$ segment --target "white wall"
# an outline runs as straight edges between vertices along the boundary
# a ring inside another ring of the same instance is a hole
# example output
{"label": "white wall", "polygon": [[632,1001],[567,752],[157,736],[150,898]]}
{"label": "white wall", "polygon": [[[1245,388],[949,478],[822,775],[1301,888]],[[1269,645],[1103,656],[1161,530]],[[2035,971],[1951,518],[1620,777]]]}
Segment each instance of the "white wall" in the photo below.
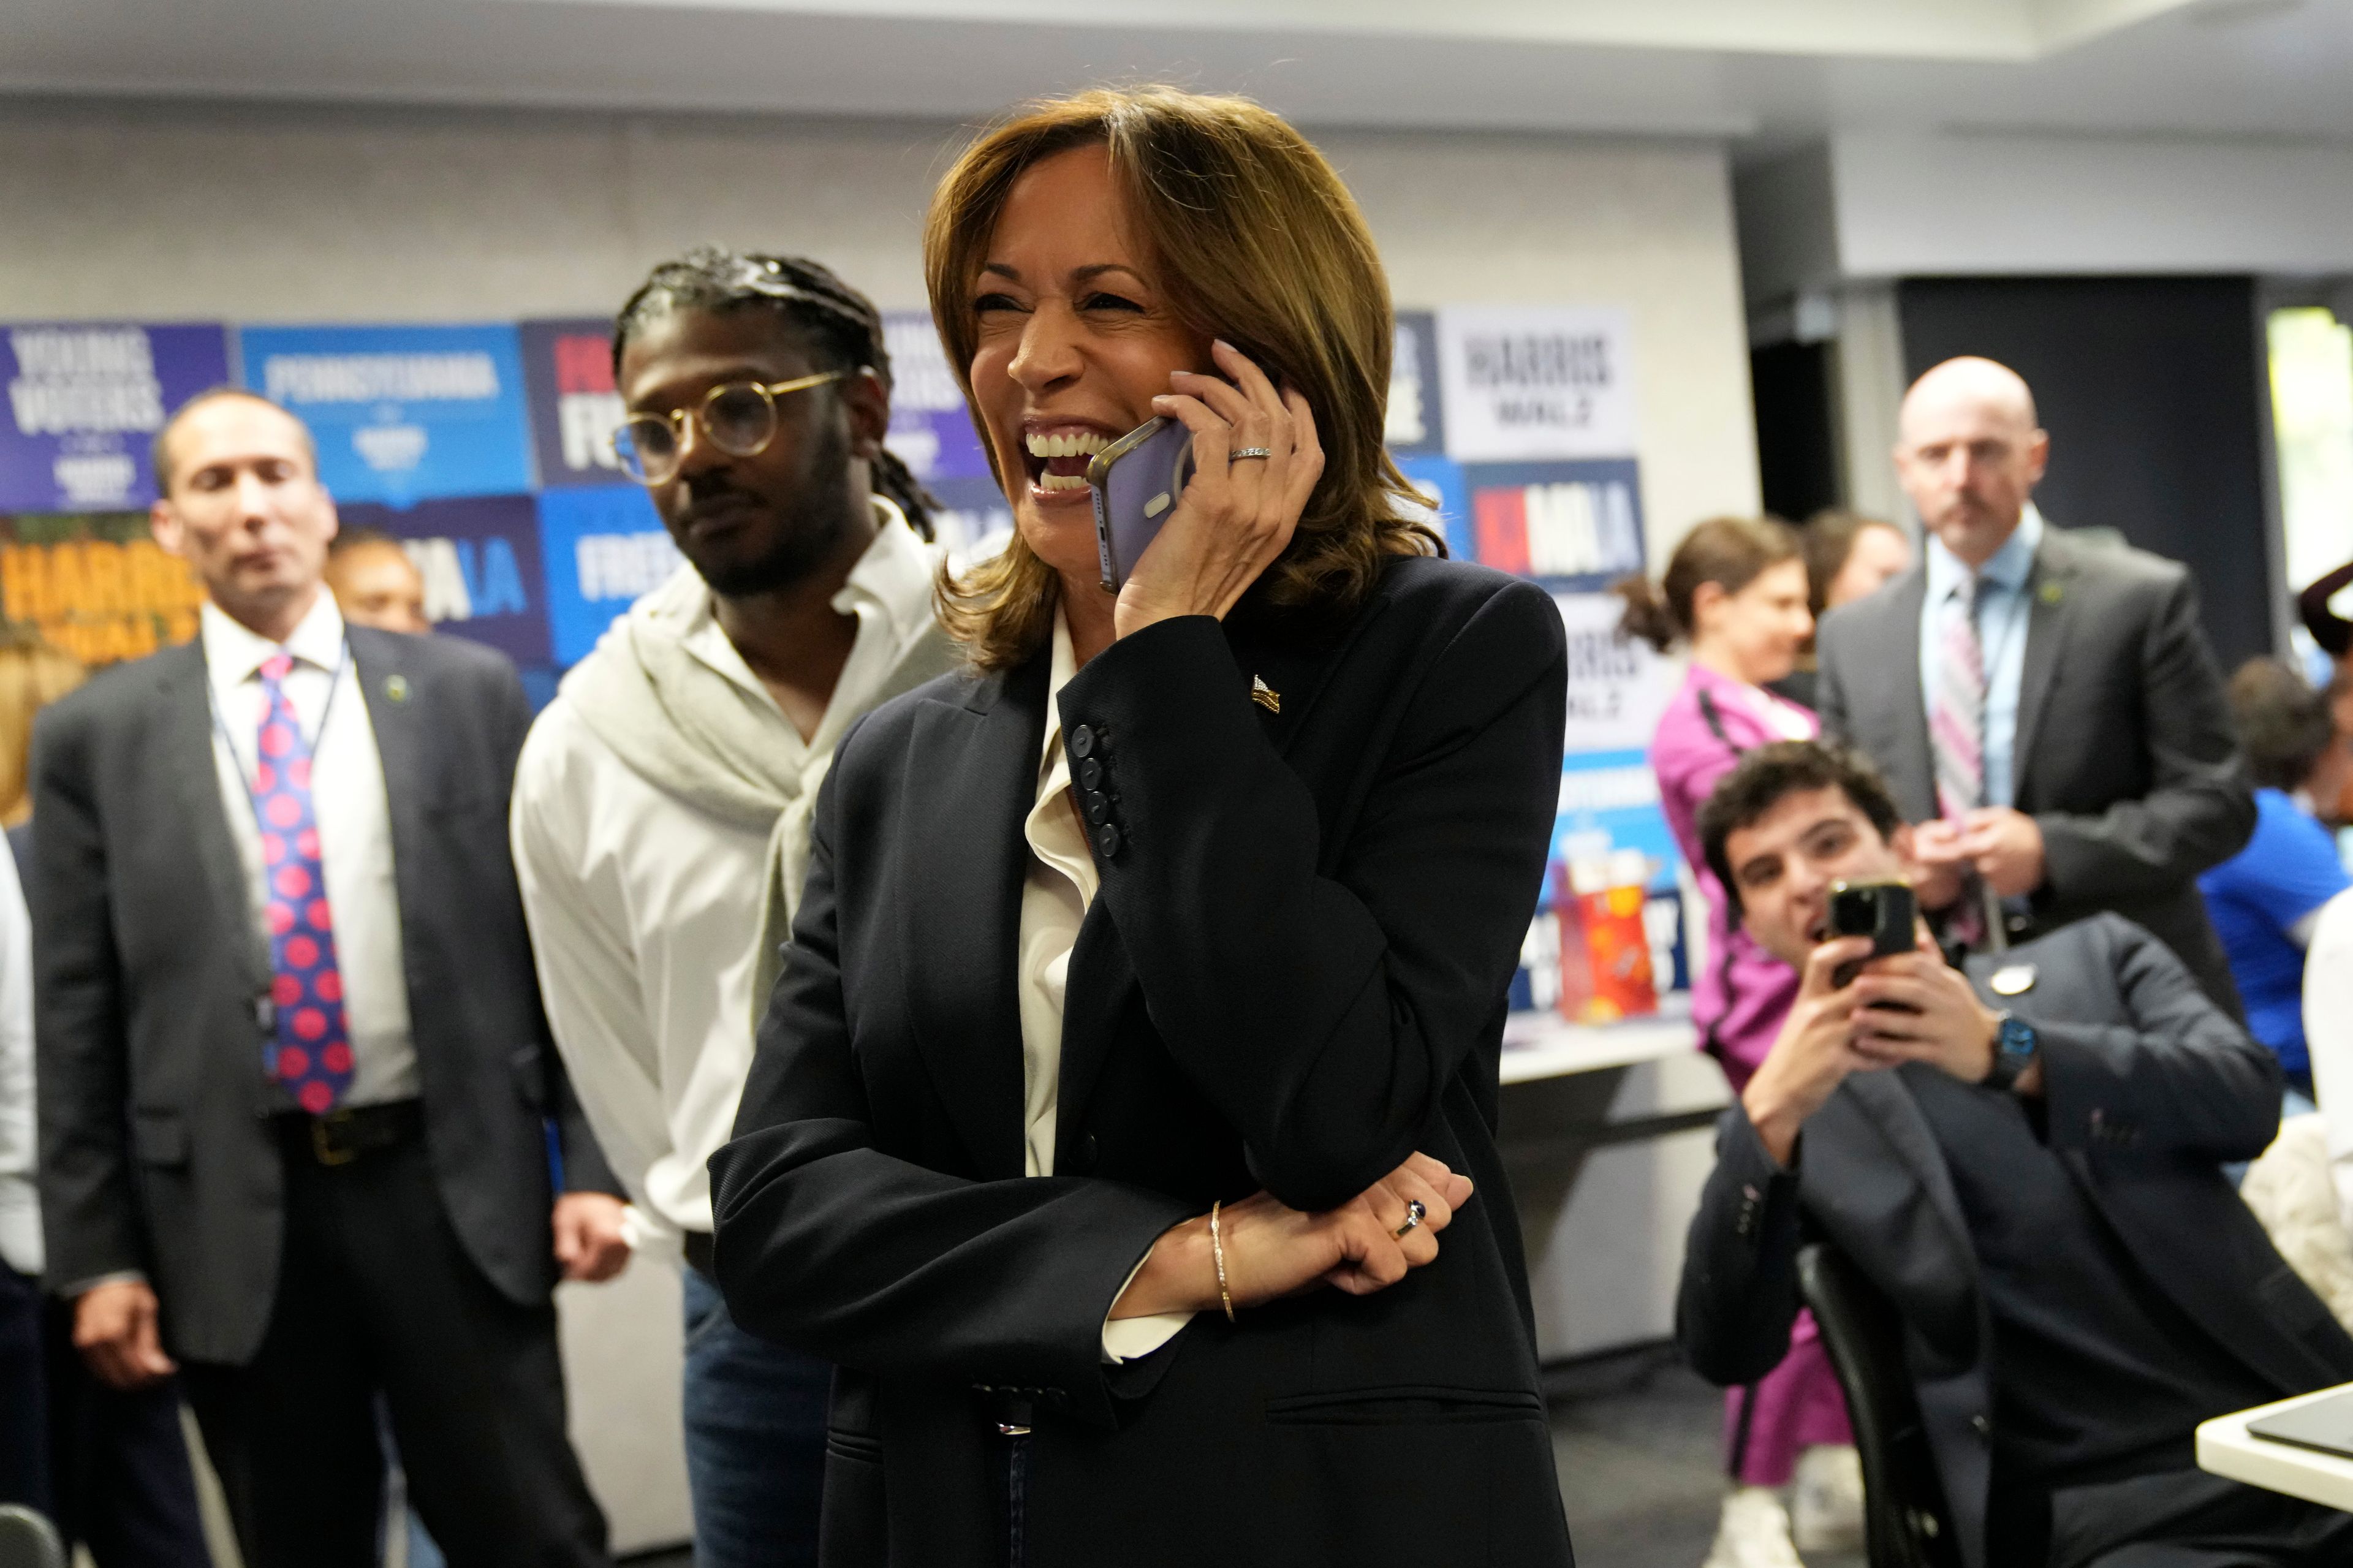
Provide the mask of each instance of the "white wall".
{"label": "white wall", "polygon": [[[958,136],[943,125],[510,111],[17,100],[0,109],[0,313],[13,319],[125,317],[248,321],[474,320],[611,311],[654,262],[700,240],[808,253],[827,261],[887,307],[923,305],[918,242],[924,203]],[[1654,554],[1700,516],[1757,504],[1744,331],[1726,169],[1721,150],[1704,144],[1478,135],[1333,134],[1321,140],[1357,192],[1385,251],[1401,306],[1482,300],[1619,303],[1635,314],[1645,510]]]}

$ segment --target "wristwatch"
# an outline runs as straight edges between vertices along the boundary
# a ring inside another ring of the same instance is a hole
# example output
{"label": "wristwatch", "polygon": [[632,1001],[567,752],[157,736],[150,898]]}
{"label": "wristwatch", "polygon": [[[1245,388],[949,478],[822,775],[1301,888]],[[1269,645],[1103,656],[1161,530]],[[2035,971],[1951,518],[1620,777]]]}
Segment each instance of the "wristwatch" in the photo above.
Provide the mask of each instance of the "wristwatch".
{"label": "wristwatch", "polygon": [[2008,1092],[2037,1056],[2040,1039],[2031,1025],[2006,1009],[1999,1013],[1992,1065],[1983,1083],[1989,1089]]}

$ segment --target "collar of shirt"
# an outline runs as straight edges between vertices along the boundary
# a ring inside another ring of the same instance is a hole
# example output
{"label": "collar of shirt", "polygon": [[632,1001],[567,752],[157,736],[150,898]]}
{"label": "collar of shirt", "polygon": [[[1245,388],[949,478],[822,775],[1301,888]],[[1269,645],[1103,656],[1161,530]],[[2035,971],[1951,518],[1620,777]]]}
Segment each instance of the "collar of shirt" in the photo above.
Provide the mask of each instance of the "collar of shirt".
{"label": "collar of shirt", "polygon": [[200,637],[208,674],[215,689],[227,697],[254,679],[262,664],[282,648],[304,663],[329,673],[338,668],[343,657],[345,624],[331,594],[322,585],[311,607],[282,645],[272,642],[240,624],[208,600],[199,608]]}
{"label": "collar of shirt", "polygon": [[[877,519],[875,536],[829,604],[837,613],[860,619],[859,640],[864,641],[871,628],[881,631],[894,650],[929,621],[934,556],[892,501],[878,496],[871,498]],[[681,644],[690,655],[764,702],[773,705],[774,698],[725,634],[715,615],[715,596],[705,591],[681,637]],[[847,668],[838,690],[849,685]],[[840,703],[828,704],[828,719]]]}
{"label": "collar of shirt", "polygon": [[1054,622],[1049,697],[1039,766],[1038,795],[1024,825],[1025,838],[1039,860],[1069,879],[1078,888],[1083,904],[1090,906],[1099,885],[1097,870],[1073,810],[1071,773],[1066,752],[1061,743],[1059,712],[1059,692],[1076,673],[1074,649],[1066,622],[1058,607]]}
{"label": "collar of shirt", "polygon": [[[2014,595],[2023,591],[2047,525],[2038,508],[2030,500],[2023,508],[2017,528],[1975,575],[1983,583]],[[1926,554],[1927,603],[1934,606],[1945,603],[1973,574],[1934,533],[1928,535]]]}

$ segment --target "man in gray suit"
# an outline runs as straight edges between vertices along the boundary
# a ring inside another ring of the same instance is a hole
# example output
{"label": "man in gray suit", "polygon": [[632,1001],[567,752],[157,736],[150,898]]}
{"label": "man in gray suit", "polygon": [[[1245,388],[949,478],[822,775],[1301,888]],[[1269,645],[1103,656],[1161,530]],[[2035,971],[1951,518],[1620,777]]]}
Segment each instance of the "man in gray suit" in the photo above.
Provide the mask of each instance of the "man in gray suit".
{"label": "man in gray suit", "polygon": [[1980,950],[2026,939],[2104,910],[2126,914],[2166,942],[2225,1011],[2239,1015],[2239,1000],[2194,879],[2242,847],[2255,816],[2215,658],[2200,626],[2196,586],[2182,565],[2133,550],[2073,537],[2050,526],[2031,500],[2050,453],[2027,386],[2014,373],[1989,360],[1963,357],[1930,369],[1905,395],[1894,456],[1899,478],[1928,531],[1921,563],[1871,596],[1826,615],[1817,636],[1823,731],[1861,747],[1881,768],[1915,834],[1924,907],[1943,912],[1945,934]]}
{"label": "man in gray suit", "polygon": [[[219,391],[188,404],[158,437],[154,533],[206,586],[198,642],[107,672],[42,715],[34,742],[37,1025],[43,1213],[51,1285],[74,1302],[75,1342],[101,1379],[132,1387],[177,1370],[222,1478],[248,1568],[361,1568],[374,1563],[383,1466],[373,1407],[383,1394],[417,1509],[454,1564],[603,1564],[605,1526],[567,1442],[551,1291],[560,1270],[594,1278],[626,1260],[613,1181],[570,1100],[542,1013],[505,833],[506,798],[530,715],[512,667],[478,646],[347,626],[320,580],[337,520],[301,422],[253,395]],[[543,1125],[559,1126],[568,1194],[554,1197]]]}

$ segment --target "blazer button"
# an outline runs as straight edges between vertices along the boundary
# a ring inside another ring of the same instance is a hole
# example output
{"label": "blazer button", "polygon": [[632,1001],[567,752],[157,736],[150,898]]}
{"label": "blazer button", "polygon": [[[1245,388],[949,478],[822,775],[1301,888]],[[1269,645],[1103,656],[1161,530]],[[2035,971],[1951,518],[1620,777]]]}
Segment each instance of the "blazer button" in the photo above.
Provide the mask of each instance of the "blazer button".
{"label": "blazer button", "polygon": [[1989,1417],[1981,1413],[1970,1416],[1970,1426],[1978,1436],[1989,1440],[1992,1433],[1992,1427]]}
{"label": "blazer button", "polygon": [[1083,1175],[1092,1174],[1097,1167],[1099,1150],[1098,1140],[1094,1134],[1090,1133],[1082,1136],[1072,1149],[1069,1168],[1073,1174]]}
{"label": "blazer button", "polygon": [[1108,796],[1101,791],[1090,790],[1085,796],[1084,807],[1087,817],[1091,823],[1101,825],[1107,823],[1111,814],[1111,803]]}
{"label": "blazer button", "polygon": [[1089,726],[1083,724],[1073,727],[1069,738],[1069,743],[1071,753],[1082,761],[1092,756],[1096,749],[1096,737],[1093,730]]}
{"label": "blazer button", "polygon": [[1096,829],[1095,841],[1099,853],[1106,859],[1115,858],[1123,842],[1121,832],[1115,824],[1105,822]]}
{"label": "blazer button", "polygon": [[1103,765],[1098,758],[1089,757],[1080,763],[1076,774],[1078,783],[1082,789],[1092,791],[1100,788],[1104,775]]}

